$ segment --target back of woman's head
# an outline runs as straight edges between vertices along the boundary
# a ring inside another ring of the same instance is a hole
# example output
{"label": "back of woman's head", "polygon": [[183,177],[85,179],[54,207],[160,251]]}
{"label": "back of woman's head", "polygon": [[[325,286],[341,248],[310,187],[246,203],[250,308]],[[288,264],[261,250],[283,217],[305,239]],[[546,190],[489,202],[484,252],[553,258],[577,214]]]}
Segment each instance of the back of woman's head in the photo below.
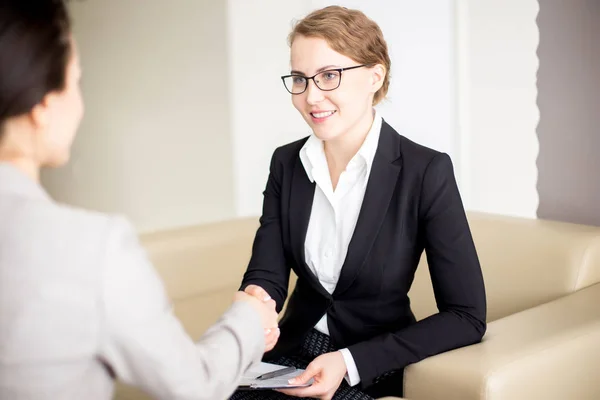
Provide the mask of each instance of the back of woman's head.
{"label": "back of woman's head", "polygon": [[71,25],[64,0],[0,0],[0,135],[3,124],[10,118],[28,113],[50,92],[63,90],[65,84],[67,67],[71,54]]}
{"label": "back of woman's head", "polygon": [[373,101],[375,105],[385,98],[389,87],[391,62],[386,42],[379,26],[361,11],[338,6],[328,6],[314,11],[296,23],[288,39],[291,46],[296,36],[315,37],[324,39],[331,49],[352,59],[358,63],[367,65],[380,64],[385,67],[386,73],[383,84],[374,97]]}

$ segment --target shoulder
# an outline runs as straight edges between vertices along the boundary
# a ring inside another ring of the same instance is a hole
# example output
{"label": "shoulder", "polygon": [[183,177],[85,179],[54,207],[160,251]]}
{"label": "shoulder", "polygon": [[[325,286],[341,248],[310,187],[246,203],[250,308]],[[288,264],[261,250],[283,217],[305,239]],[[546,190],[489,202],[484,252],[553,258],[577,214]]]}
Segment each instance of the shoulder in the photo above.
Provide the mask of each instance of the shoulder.
{"label": "shoulder", "polygon": [[276,148],[271,157],[271,163],[269,169],[271,173],[275,173],[275,175],[280,177],[288,171],[293,170],[297,160],[300,158],[300,151],[310,136],[307,136],[303,138]]}
{"label": "shoulder", "polygon": [[421,176],[432,170],[443,169],[448,169],[452,172],[452,161],[448,154],[423,145],[416,142],[399,133],[384,121],[382,128],[382,133],[384,136],[380,142],[380,150],[386,151],[385,147],[394,147],[400,161],[405,171]]}
{"label": "shoulder", "polygon": [[80,233],[88,232],[82,236],[86,241],[94,242],[100,252],[109,253],[117,251],[125,245],[133,244],[137,244],[137,234],[131,222],[124,216],[116,214],[103,213],[69,206],[65,205],[57,204],[57,209],[62,216],[61,221],[70,229]]}
{"label": "shoulder", "polygon": [[81,263],[85,260],[85,270],[94,269],[90,274],[96,276],[101,287],[105,286],[107,278],[119,283],[127,276],[141,272],[138,276],[138,284],[142,287],[149,280],[144,278],[149,275],[146,270],[147,256],[134,227],[126,217],[116,214],[110,214],[98,212],[56,204],[57,217],[55,224],[57,231],[63,231],[62,240],[69,240],[73,243],[65,253],[70,263]]}
{"label": "shoulder", "polygon": [[106,252],[111,243],[120,238],[133,235],[135,231],[127,219],[121,216],[93,211],[53,202],[25,201],[15,209],[15,214],[12,225],[16,231],[27,232],[31,241],[35,241],[34,245],[47,248],[52,254],[58,255],[61,248],[66,256],[75,258],[79,253],[91,259],[95,256],[98,261]]}
{"label": "shoulder", "polygon": [[86,210],[50,201],[41,201],[37,199],[26,199],[21,201],[18,205],[11,207],[13,211],[13,219],[14,227],[28,230],[33,234],[47,234],[51,233],[58,236],[67,236],[71,235],[83,238],[89,235],[101,235],[106,232],[111,218],[105,214]]}
{"label": "shoulder", "polygon": [[59,204],[47,200],[25,199],[21,198],[14,201],[0,201],[0,212],[4,224],[0,233],[0,251],[6,262],[0,262],[0,268],[21,265],[24,274],[29,280],[49,282],[58,281],[61,285],[82,293],[88,293],[84,297],[91,299],[101,295],[101,287],[105,275],[116,254],[122,253],[126,243],[135,243],[137,238],[129,223],[122,217],[95,212]]}
{"label": "shoulder", "polygon": [[293,159],[297,157],[300,151],[310,136],[307,136],[303,138],[287,144],[281,146],[275,149],[273,156],[275,158],[282,161],[289,159]]}
{"label": "shoulder", "polygon": [[107,240],[111,237],[133,232],[133,228],[129,221],[123,216],[115,214],[104,213],[70,206],[62,204],[55,204],[56,222],[58,226],[63,225],[68,230],[87,231],[91,237],[97,239],[106,238]]}
{"label": "shoulder", "polygon": [[451,163],[450,156],[446,153],[425,146],[415,142],[405,137],[400,135],[402,154],[403,159],[407,165],[412,166],[423,172],[432,166],[441,163]]}
{"label": "shoulder", "polygon": [[440,172],[446,175],[454,175],[453,164],[451,158],[447,153],[438,151],[416,143],[405,138],[407,151],[406,152],[407,165],[412,165],[423,177],[434,174],[438,176]]}

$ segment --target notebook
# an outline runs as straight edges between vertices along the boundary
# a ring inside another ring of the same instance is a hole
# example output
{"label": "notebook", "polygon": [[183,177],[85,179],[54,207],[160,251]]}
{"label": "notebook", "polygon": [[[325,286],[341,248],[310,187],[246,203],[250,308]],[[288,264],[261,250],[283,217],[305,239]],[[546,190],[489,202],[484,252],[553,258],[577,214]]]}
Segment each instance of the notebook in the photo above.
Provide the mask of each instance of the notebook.
{"label": "notebook", "polygon": [[278,389],[306,387],[311,386],[313,382],[313,379],[309,380],[306,384],[300,385],[296,384],[292,385],[287,381],[301,374],[305,370],[301,369],[297,369],[285,375],[267,379],[260,380],[256,378],[263,374],[286,368],[286,366],[262,362],[252,365],[244,374],[238,388],[240,390],[255,390]]}

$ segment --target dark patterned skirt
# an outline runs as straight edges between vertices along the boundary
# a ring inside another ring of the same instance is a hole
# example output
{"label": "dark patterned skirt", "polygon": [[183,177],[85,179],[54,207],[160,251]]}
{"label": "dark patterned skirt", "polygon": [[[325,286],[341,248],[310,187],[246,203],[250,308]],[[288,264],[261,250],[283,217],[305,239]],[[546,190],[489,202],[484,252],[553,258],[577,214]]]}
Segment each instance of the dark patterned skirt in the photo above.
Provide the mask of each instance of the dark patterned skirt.
{"label": "dark patterned skirt", "polygon": [[[296,355],[288,357],[281,357],[280,359],[273,361],[273,363],[288,366],[305,369],[310,362],[320,355],[338,350],[330,343],[330,337],[314,329],[308,334],[300,350]],[[274,391],[269,391],[260,390],[256,391],[238,391],[234,393],[230,400],[282,400],[299,399]],[[350,387],[344,378],[332,400],[374,400],[374,398],[366,394],[356,387]]]}

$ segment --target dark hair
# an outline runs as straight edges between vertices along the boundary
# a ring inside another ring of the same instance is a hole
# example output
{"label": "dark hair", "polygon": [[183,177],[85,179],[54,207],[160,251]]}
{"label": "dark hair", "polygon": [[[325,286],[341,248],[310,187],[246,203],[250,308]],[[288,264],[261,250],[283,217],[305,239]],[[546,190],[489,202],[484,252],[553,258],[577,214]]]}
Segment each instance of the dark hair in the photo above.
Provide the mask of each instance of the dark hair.
{"label": "dark hair", "polygon": [[2,128],[7,119],[27,113],[40,103],[46,94],[64,89],[65,85],[67,66],[71,56],[72,49],[70,36],[71,32],[71,24],[65,0],[0,0],[0,137],[2,133]]}

